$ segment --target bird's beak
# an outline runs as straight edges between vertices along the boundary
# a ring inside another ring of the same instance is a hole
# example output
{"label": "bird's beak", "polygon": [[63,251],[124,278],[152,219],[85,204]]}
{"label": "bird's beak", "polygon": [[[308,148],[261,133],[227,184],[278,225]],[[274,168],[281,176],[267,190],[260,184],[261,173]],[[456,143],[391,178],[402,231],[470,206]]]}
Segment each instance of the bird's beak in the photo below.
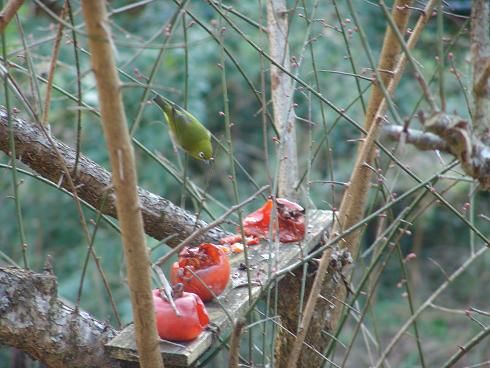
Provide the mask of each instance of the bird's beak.
{"label": "bird's beak", "polygon": [[208,165],[209,165],[214,162],[214,157],[209,158],[208,160],[204,160],[204,162]]}

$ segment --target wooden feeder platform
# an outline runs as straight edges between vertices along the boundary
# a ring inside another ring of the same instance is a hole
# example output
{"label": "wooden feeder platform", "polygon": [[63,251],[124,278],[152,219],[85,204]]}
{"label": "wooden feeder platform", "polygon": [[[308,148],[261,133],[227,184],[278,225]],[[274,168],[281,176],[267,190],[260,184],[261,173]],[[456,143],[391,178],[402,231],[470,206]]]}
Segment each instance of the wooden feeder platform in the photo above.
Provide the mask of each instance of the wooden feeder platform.
{"label": "wooden feeder platform", "polygon": [[[223,306],[233,319],[244,316],[248,309],[250,304],[255,302],[260,296],[264,285],[268,284],[268,263],[271,256],[267,242],[263,242],[259,245],[248,247],[250,273],[253,284],[251,288],[252,294],[250,301],[247,284],[247,272],[243,269],[244,259],[244,252],[230,255],[232,277],[227,289],[219,297],[219,303],[214,301],[205,304],[211,321],[220,335],[227,337],[233,326],[221,306]],[[272,257],[276,258],[273,263],[276,270],[281,270],[299,259],[302,254],[306,254],[316,246],[325,232],[330,228],[333,220],[333,215],[331,211],[309,210],[308,215],[308,229],[304,242],[273,245]],[[213,345],[217,346],[219,342],[214,334],[218,332],[204,331],[199,337],[189,343],[174,343],[160,340],[160,348],[164,361],[165,367],[190,367]],[[134,325],[130,324],[106,345],[106,349],[111,357],[128,363],[123,366],[138,367],[138,357],[135,340]]]}

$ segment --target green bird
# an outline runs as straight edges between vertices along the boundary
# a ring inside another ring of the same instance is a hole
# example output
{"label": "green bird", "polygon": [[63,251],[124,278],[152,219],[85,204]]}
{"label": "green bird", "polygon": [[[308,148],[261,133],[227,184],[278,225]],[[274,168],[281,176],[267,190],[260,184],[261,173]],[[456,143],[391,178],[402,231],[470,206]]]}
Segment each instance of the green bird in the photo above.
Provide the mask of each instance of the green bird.
{"label": "green bird", "polygon": [[162,110],[174,141],[185,151],[194,158],[206,161],[213,160],[212,153],[211,132],[190,113],[179,106],[160,96],[156,95],[153,100]]}

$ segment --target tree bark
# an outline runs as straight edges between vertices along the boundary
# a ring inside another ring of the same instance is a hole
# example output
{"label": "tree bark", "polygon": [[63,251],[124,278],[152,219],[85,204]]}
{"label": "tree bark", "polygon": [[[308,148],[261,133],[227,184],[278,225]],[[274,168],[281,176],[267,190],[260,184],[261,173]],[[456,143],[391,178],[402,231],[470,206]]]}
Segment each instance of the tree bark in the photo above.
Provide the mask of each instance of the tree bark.
{"label": "tree bark", "polygon": [[380,133],[380,138],[398,142],[404,142],[400,144],[408,143],[414,145],[419,150],[438,150],[443,152],[450,153],[451,151],[448,143],[435,134],[424,132],[418,130],[408,129],[405,130],[403,126],[397,125],[388,125],[383,127]]}
{"label": "tree bark", "polygon": [[[294,91],[292,87],[292,78],[275,65],[271,64],[271,93],[274,116],[274,124],[280,135],[280,141],[278,151],[279,172],[278,177],[278,196],[288,198],[292,200],[297,200],[297,193],[295,189],[298,178],[298,160],[296,143],[295,114],[293,104],[293,99]],[[267,0],[267,15],[269,42],[270,55],[279,65],[283,66],[285,70],[290,71],[290,61],[288,39],[288,12],[285,0]]]}
{"label": "tree bark", "polygon": [[120,366],[118,362],[108,357],[104,352],[104,344],[114,337],[116,332],[112,327],[91,317],[86,313],[81,312],[68,306],[57,299],[57,285],[55,276],[48,272],[40,274],[31,271],[14,268],[0,268],[0,339],[3,344],[18,348],[52,368],[71,367],[69,368],[86,367],[116,368]]}
{"label": "tree bark", "polygon": [[[297,331],[299,315],[298,304],[300,299],[300,295],[302,279],[304,277],[302,268],[298,268],[279,281],[279,286],[278,308],[280,315],[280,323],[281,327],[278,332],[275,350],[276,367],[280,368],[287,367],[290,359],[290,353],[296,339],[293,334]],[[335,321],[331,318],[325,318],[330,314],[315,313],[312,317],[311,325],[319,328],[312,328],[308,333],[302,354],[298,357],[297,367],[321,367],[325,360],[322,354],[322,347],[325,347],[330,339],[328,335],[323,332],[324,330],[330,333],[335,330]],[[323,284],[320,293],[324,298],[320,299],[317,304],[318,310],[333,310],[335,299],[329,300],[328,295],[334,295],[338,298],[344,295],[343,285],[339,284],[335,279],[329,277],[328,282]],[[309,269],[306,278],[304,299],[307,299],[313,284],[315,270]]]}
{"label": "tree bark", "polygon": [[[69,185],[63,174],[62,164],[58,159],[55,153],[55,148],[60,152],[69,171],[73,173],[76,154],[75,150],[52,137],[56,147],[52,147],[37,124],[27,122],[12,115],[13,127],[17,158],[43,177],[71,192]],[[204,221],[198,220],[194,215],[187,212],[164,198],[140,188],[138,190],[145,229],[146,233],[156,239],[161,240],[173,235],[175,236],[166,242],[171,246],[176,246],[196,230],[207,225]],[[77,174],[73,179],[79,197],[105,214],[117,218],[114,190],[112,186],[112,175],[98,164],[84,156],[80,155]],[[7,111],[0,105],[0,149],[9,155]],[[229,233],[215,227],[193,241],[194,245],[204,242],[215,242]],[[104,208],[100,208],[105,196],[107,196]]]}
{"label": "tree bark", "polygon": [[490,146],[490,90],[488,81],[490,76],[490,41],[489,26],[490,4],[488,0],[473,0],[471,19],[471,48],[473,72],[473,95],[474,101],[472,115],[473,113],[473,126],[476,137],[486,146]]}

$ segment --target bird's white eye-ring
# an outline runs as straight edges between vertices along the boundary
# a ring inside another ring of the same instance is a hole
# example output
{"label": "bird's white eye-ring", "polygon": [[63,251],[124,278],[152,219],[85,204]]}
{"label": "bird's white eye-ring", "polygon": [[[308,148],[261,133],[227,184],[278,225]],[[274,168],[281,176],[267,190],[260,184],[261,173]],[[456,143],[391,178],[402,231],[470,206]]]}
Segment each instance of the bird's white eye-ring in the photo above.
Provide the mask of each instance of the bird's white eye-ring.
{"label": "bird's white eye-ring", "polygon": [[205,154],[203,152],[199,152],[198,155],[201,159],[205,160],[206,158],[205,159]]}

